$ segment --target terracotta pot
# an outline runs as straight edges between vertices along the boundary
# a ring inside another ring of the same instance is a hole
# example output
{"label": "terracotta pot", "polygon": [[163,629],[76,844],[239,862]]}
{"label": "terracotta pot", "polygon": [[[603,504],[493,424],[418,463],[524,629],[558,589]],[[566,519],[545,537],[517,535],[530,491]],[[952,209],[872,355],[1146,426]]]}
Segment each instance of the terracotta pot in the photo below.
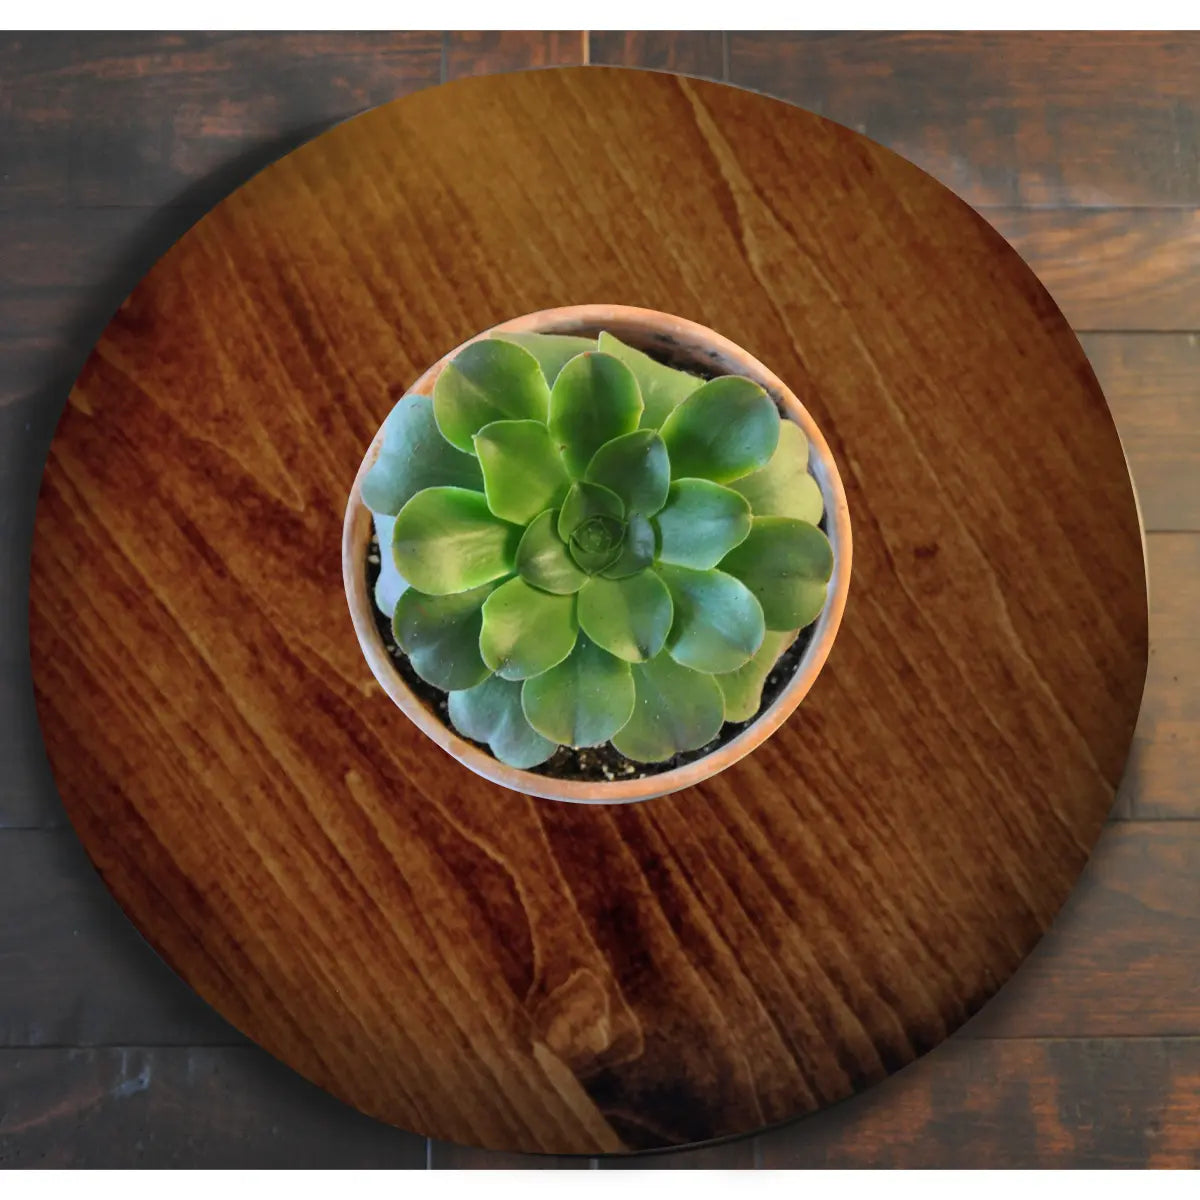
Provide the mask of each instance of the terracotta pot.
{"label": "terracotta pot", "polygon": [[[685,788],[717,774],[755,749],[787,719],[812,687],[829,654],[845,608],[851,568],[851,528],[843,486],[826,441],[807,410],[783,382],[750,354],[711,329],[667,313],[625,306],[581,305],[539,311],[498,324],[462,345],[500,331],[571,333],[593,336],[605,329],[632,346],[711,374],[739,374],[755,380],[769,392],[787,416],[803,428],[810,445],[810,467],[824,498],[827,532],[834,551],[834,569],[824,609],[812,629],[811,638],[793,676],[773,703],[735,738],[699,760],[646,778],[599,782],[560,779],[506,766],[450,729],[414,694],[394,665],[378,630],[366,577],[366,559],[372,534],[372,518],[360,497],[361,480],[380,451],[382,428],[376,435],[359,468],[346,509],[342,548],[344,583],[355,631],[370,669],[387,694],[423,732],[472,771],[498,784],[531,795],[581,803],[622,803],[648,799]],[[427,370],[408,391],[430,395],[442,367],[462,349],[460,345]]]}

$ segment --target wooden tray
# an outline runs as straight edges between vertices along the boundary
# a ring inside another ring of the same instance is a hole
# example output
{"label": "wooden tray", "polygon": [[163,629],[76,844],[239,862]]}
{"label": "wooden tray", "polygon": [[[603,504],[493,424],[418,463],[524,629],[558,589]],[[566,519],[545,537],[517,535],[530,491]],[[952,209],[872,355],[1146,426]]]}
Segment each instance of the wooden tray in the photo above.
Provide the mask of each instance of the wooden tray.
{"label": "wooden tray", "polygon": [[[751,1131],[829,1104],[887,1075],[942,1040],[995,992],[1046,929],[1080,871],[1111,803],[1130,742],[1146,669],[1147,616],[1141,525],[1119,440],[1093,373],[1055,304],[1014,252],[979,216],[915,167],[843,127],[751,93],[662,74],[585,67],[473,79],[413,95],[344,124],[271,167],[205,217],[151,272],[114,317],[76,385],[51,450],[37,517],[31,591],[31,653],[46,744],[68,812],[104,879],[149,941],[224,1016],[294,1068],[365,1111],[424,1134],[501,1149],[587,1153],[676,1145]],[[503,318],[557,304],[604,301],[673,311],[724,332],[791,383],[828,437],[846,483],[856,540],[848,613],[826,668],[799,712],[757,753],[706,785],[642,805],[594,809],[520,797],[470,775],[415,730],[373,682],[353,635],[340,581],[339,533],[345,498],[363,449],[400,390],[449,347]]]}

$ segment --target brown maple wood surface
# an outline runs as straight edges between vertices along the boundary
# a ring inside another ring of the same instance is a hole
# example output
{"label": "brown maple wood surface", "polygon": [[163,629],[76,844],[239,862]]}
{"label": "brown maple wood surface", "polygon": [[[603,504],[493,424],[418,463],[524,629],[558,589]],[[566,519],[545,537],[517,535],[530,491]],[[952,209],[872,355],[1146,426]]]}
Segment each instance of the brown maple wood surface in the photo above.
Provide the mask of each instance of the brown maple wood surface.
{"label": "brown maple wood surface", "polygon": [[[825,1106],[884,1078],[948,1036],[1010,976],[1066,899],[1113,802],[1138,713],[1148,646],[1140,523],[1117,432],[1081,346],[1033,273],[983,219],[927,174],[845,128],[753,93],[665,74],[582,68],[466,79],[376,108],[292,152],[219,203],[152,268],[106,327],[75,386],[53,441],[38,507],[30,593],[33,678],[48,755],[68,814],[112,893],[167,961],[234,1026],[310,1079],[369,1114],[429,1136],[503,1150],[584,1154],[663,1147],[746,1133]],[[752,757],[696,789],[637,806],[588,808],[524,798],[477,780],[413,729],[370,679],[346,615],[337,550],[344,501],[363,449],[402,388],[447,348],[508,315],[597,299],[674,311],[723,331],[788,379],[826,433],[845,479],[856,541],[850,603],[828,667],[797,715]]]}

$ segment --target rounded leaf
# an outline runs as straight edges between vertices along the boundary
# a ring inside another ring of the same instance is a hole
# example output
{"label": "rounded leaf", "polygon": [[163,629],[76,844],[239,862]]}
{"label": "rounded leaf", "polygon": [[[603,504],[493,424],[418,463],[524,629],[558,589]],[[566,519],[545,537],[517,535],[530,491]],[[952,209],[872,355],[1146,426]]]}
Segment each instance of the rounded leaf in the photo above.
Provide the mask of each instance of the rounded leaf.
{"label": "rounded leaf", "polygon": [[470,688],[489,676],[492,670],[482,661],[479,645],[483,603],[496,585],[489,583],[477,588],[449,595],[431,596],[410,587],[401,597],[394,611],[393,630],[397,642],[407,655],[414,669],[426,682],[448,691]]}
{"label": "rounded leaf", "polygon": [[619,579],[636,574],[652,564],[655,556],[657,541],[655,532],[649,520],[639,513],[633,513],[628,521],[618,555],[611,563],[603,567],[600,573],[611,579]]}
{"label": "rounded leaf", "polygon": [[724,695],[727,720],[737,722],[748,721],[756,715],[761,703],[763,687],[768,676],[783,652],[794,641],[798,631],[767,631],[759,650],[750,661],[736,671],[714,676]]}
{"label": "rounded leaf", "polygon": [[616,494],[604,486],[584,481],[577,481],[571,485],[558,515],[557,529],[560,536],[565,542],[579,528],[592,518],[598,517],[621,521],[624,516],[624,505]]}
{"label": "rounded leaf", "polygon": [[397,517],[393,531],[392,550],[396,567],[409,584],[428,594],[446,594],[464,591],[511,573],[517,545],[521,535],[521,528],[499,520],[490,512],[483,494],[452,487],[437,487],[419,493],[408,502]]}
{"label": "rounded leaf", "polygon": [[781,421],[779,442],[774,453],[765,466],[731,484],[732,488],[746,497],[755,516],[785,516],[815,524],[819,522],[823,512],[823,499],[817,481],[808,471],[809,446],[803,430],[792,421]]}
{"label": "rounded leaf", "polygon": [[374,513],[373,520],[380,563],[380,568],[374,589],[374,599],[377,608],[388,617],[392,617],[398,599],[408,587],[408,583],[400,574],[396,567],[391,547],[395,518]]}
{"label": "rounded leaf", "polygon": [[515,768],[526,769],[536,766],[550,758],[557,748],[556,744],[539,734],[529,725],[521,706],[521,684],[494,675],[470,689],[450,692],[448,699],[448,711],[452,725],[465,737],[488,744],[493,755],[500,761]]}
{"label": "rounded leaf", "polygon": [[738,479],[764,466],[771,458],[778,444],[781,420],[773,402],[759,385],[744,377],[724,376],[704,384],[679,405],[666,420],[660,431],[669,451],[673,478],[697,477],[723,483]]}
{"label": "rounded leaf", "polygon": [[497,421],[484,427],[474,436],[473,443],[481,467],[488,506],[495,515],[516,524],[525,525],[540,513],[560,505],[570,485],[565,466],[544,423],[530,420]]}
{"label": "rounded leaf", "polygon": [[566,545],[556,532],[557,513],[552,509],[536,517],[525,530],[516,552],[516,568],[521,577],[534,586],[555,594],[571,594],[578,591],[588,579],[587,573],[575,564]]}
{"label": "rounded leaf", "polygon": [[568,543],[568,551],[574,562],[589,575],[594,575],[616,563],[622,552],[623,529],[620,524],[602,516],[591,519]]}
{"label": "rounded leaf", "polygon": [[574,747],[596,746],[607,741],[629,720],[634,704],[634,687],[629,664],[617,658],[581,635],[570,655],[559,665],[523,683],[522,700],[526,717],[535,730],[557,743]]}
{"label": "rounded leaf", "polygon": [[653,516],[666,502],[671,475],[670,463],[665,444],[655,430],[641,429],[612,440],[599,448],[589,463],[586,473],[586,480],[605,486],[622,500],[626,512]]}
{"label": "rounded leaf", "polygon": [[658,557],[663,562],[705,570],[716,566],[727,553],[748,535],[751,525],[751,509],[745,497],[734,491],[705,479],[682,479],[671,484],[666,505],[655,518],[660,538]]}
{"label": "rounded leaf", "polygon": [[741,580],[760,601],[768,629],[780,630],[801,629],[813,622],[822,610],[834,564],[832,547],[822,530],[809,523],[782,517],[764,517],[754,519],[750,533],[720,564],[722,570]]}
{"label": "rounded leaf", "polygon": [[552,386],[565,363],[583,352],[597,349],[596,340],[578,336],[522,332],[502,332],[491,336],[520,346],[536,358],[548,383]]}
{"label": "rounded leaf", "polygon": [[554,595],[532,587],[521,578],[513,578],[499,587],[484,601],[480,646],[483,661],[499,675],[509,680],[521,680],[541,673],[565,659],[573,647],[577,636],[574,596]]}
{"label": "rounded leaf", "polygon": [[702,571],[660,564],[656,569],[670,591],[674,609],[674,618],[667,643],[668,652],[678,662],[699,671],[715,674],[736,670],[747,663],[761,646],[765,631],[763,612],[758,601],[746,586],[732,576],[716,570]]}
{"label": "rounded leaf", "polygon": [[617,358],[630,368],[638,382],[644,405],[644,409],[640,423],[643,428],[658,429],[673,409],[705,382],[700,377],[666,366],[643,352],[625,345],[609,332],[601,332],[598,339],[598,349]]}
{"label": "rounded leaf", "polygon": [[672,624],[673,606],[668,588],[653,570],[645,570],[639,574],[618,580],[592,577],[579,593],[577,613],[579,626],[590,639],[611,653],[629,662],[639,662],[655,657],[664,645]]}
{"label": "rounded leaf", "polygon": [[360,487],[362,502],[375,513],[394,516],[418,492],[434,486],[453,486],[482,491],[483,481],[478,462],[449,443],[442,435],[434,418],[433,401],[427,396],[413,394],[402,397],[384,423],[379,455],[363,477]]}
{"label": "rounded leaf", "polygon": [[680,665],[664,652],[648,662],[634,665],[632,671],[635,689],[635,705],[630,719],[612,738],[613,746],[628,758],[645,763],[665,761],[677,754],[701,748],[718,735],[725,720],[723,694],[713,677]]}
{"label": "rounded leaf", "polygon": [[606,443],[637,428],[642,411],[642,402],[636,380],[628,368],[616,358],[596,352],[586,352],[569,361],[558,375],[550,395],[548,424],[571,474],[577,478],[582,476],[596,451]]}
{"label": "rounded leaf", "polygon": [[472,438],[485,426],[498,420],[515,419],[546,420],[549,402],[549,387],[536,358],[521,346],[493,338],[484,338],[467,346],[443,368],[434,386],[433,400],[436,422],[444,437],[461,451],[472,452]]}

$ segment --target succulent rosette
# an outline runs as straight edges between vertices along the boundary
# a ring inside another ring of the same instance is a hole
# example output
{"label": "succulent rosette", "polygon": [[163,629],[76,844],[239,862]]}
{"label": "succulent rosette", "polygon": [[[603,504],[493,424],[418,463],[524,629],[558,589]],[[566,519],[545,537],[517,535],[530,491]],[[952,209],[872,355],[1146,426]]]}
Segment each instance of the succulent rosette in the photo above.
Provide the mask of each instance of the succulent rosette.
{"label": "succulent rosette", "polygon": [[709,744],[727,721],[747,721],[758,712],[764,681],[783,650],[822,610],[834,562],[830,544],[818,526],[823,508],[801,428],[781,418],[768,394],[750,379],[730,375],[706,380],[672,368],[602,332],[596,340],[564,335],[496,334],[468,344],[442,369],[431,396],[402,397],[384,425],[380,453],[362,481],[361,497],[373,514],[382,559],[375,595],[415,673],[449,695],[449,718],[461,735],[485,743],[504,764],[528,769],[549,759],[559,746],[586,747],[609,743],[633,762],[656,763]]}

